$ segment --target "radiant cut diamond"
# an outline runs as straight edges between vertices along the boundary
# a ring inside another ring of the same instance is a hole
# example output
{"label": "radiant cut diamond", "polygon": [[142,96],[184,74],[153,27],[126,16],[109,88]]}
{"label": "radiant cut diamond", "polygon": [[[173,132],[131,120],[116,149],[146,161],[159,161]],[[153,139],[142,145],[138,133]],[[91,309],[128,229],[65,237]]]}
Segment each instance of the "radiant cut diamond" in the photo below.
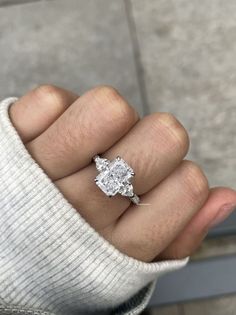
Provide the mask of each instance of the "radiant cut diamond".
{"label": "radiant cut diamond", "polygon": [[[107,159],[108,163],[96,177],[95,181],[97,185],[105,194],[109,196],[113,196],[119,193],[125,196],[129,196],[129,197],[133,196],[133,188],[131,182],[130,184],[130,180],[134,175],[134,171],[122,158],[118,157],[110,162]],[[99,164],[102,161],[98,160]],[[96,162],[97,156],[94,161]],[[98,167],[97,167],[98,171],[99,171]]]}

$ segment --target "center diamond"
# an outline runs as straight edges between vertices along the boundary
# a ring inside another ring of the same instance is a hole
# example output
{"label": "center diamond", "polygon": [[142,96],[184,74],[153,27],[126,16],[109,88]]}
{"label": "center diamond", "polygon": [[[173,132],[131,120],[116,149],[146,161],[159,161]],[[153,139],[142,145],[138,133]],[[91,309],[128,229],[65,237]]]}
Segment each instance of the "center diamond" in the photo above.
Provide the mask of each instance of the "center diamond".
{"label": "center diamond", "polygon": [[97,176],[95,180],[97,185],[105,194],[109,196],[113,196],[119,193],[126,196],[132,196],[133,194],[133,188],[131,182],[130,184],[130,180],[134,175],[134,171],[122,158],[118,157],[117,158],[110,162],[105,170],[104,170],[99,174]]}

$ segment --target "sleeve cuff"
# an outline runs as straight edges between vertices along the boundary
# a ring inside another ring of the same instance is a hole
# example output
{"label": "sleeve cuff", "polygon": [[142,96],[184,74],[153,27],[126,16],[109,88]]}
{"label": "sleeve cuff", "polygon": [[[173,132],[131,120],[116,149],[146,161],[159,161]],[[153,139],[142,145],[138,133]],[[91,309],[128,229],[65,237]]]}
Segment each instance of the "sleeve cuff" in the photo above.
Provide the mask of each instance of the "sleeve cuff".
{"label": "sleeve cuff", "polygon": [[123,254],[107,241],[90,226],[73,206],[68,202],[46,174],[33,159],[26,149],[10,120],[8,113],[8,108],[16,99],[10,98],[3,101],[0,105],[0,176],[1,180],[0,191],[0,253],[0,297],[6,304],[34,308],[63,315],[76,313],[85,311],[87,315],[95,311],[99,312],[105,309],[113,309],[115,314],[139,314],[148,302],[153,291],[157,277],[165,273],[182,267],[187,263],[187,259],[146,263]]}

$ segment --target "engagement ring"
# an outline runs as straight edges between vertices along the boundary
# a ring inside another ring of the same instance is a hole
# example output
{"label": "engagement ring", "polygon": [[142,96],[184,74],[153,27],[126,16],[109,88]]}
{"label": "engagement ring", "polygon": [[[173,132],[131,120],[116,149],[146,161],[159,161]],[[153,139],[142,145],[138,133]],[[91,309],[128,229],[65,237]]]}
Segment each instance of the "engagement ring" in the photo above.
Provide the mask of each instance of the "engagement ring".
{"label": "engagement ring", "polygon": [[110,161],[108,159],[102,158],[98,155],[92,157],[96,165],[96,168],[99,172],[95,179],[96,184],[106,195],[110,197],[114,196],[119,193],[123,196],[129,197],[131,201],[135,204],[139,204],[140,198],[133,191],[133,186],[131,180],[135,175],[133,170],[122,158],[118,156],[114,160]]}

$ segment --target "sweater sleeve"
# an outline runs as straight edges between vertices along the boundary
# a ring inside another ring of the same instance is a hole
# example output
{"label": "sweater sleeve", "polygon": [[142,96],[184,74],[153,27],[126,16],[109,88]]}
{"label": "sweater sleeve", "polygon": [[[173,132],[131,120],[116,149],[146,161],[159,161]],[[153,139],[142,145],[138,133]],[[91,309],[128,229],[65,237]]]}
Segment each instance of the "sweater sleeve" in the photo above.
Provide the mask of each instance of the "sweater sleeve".
{"label": "sweater sleeve", "polygon": [[7,309],[30,310],[35,314],[33,310],[39,314],[71,315],[76,314],[139,314],[146,306],[154,289],[157,278],[164,273],[180,268],[186,264],[188,259],[145,263],[123,254],[94,230],[71,204],[65,198],[46,174],[29,154],[12,124],[8,114],[9,106],[17,99],[9,98],[0,103],[0,300],[1,308],[5,307],[6,313]]}

